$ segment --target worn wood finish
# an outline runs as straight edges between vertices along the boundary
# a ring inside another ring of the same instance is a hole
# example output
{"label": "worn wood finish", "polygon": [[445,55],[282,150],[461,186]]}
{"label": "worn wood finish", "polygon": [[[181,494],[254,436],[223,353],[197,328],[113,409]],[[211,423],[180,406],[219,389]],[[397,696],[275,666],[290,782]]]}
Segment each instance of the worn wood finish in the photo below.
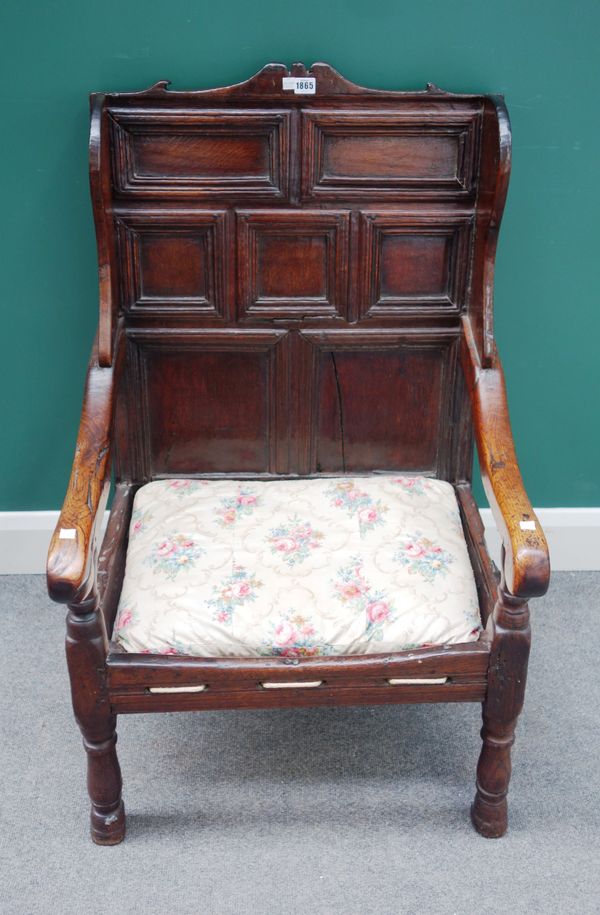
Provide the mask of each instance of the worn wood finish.
{"label": "worn wood finish", "polygon": [[[436,649],[423,649],[392,655],[305,659],[292,662],[288,659],[211,659],[151,658],[114,651],[108,658],[108,678],[111,703],[118,712],[160,711],[350,705],[452,701],[482,701],[485,695],[490,646],[485,632],[479,642]],[[151,688],[184,688],[203,686],[202,692],[150,693]],[[427,685],[418,680],[441,679],[447,682]],[[307,683],[318,684],[309,688],[293,685]],[[139,674],[141,668],[144,672],[142,684]],[[389,682],[399,679],[407,682],[397,683]],[[280,688],[271,688],[275,682]]]}
{"label": "worn wood finish", "polygon": [[[93,840],[107,845],[121,840],[125,825],[115,733],[116,713],[213,709],[482,700],[485,722],[472,822],[487,837],[504,832],[512,737],[523,699],[529,639],[526,599],[545,592],[549,571],[547,545],[523,488],[512,441],[502,371],[493,338],[493,275],[495,251],[510,169],[510,124],[501,98],[447,93],[430,84],[423,92],[392,92],[359,88],[322,63],[313,66],[270,64],[245,83],[220,89],[178,92],[161,82],[142,92],[91,96],[90,173],[98,246],[100,293],[99,332],[91,358],[73,472],[47,563],[50,596],[69,604],[67,652],[75,712],[87,749]],[[254,478],[371,472],[375,470],[413,471],[449,480],[455,485],[485,628],[478,643],[364,657],[290,659],[221,659],[128,655],[109,642],[125,566],[128,528],[135,489],[149,480],[173,476]],[[484,482],[507,552],[500,584],[487,552],[480,518],[469,487],[474,439],[478,447]],[[111,518],[99,556],[97,543],[112,464],[117,483]],[[282,86],[287,76],[316,77],[315,95],[297,95]]]}
{"label": "worn wood finish", "polygon": [[115,231],[112,219],[111,178],[110,169],[110,155],[108,133],[108,115],[102,94],[97,94],[90,97],[91,118],[90,122],[89,158],[90,186],[96,230],[99,288],[99,303],[100,317],[97,344],[97,361],[99,367],[111,367],[114,355],[114,338],[117,326],[118,296],[115,239]]}
{"label": "worn wood finish", "polygon": [[499,574],[487,551],[484,526],[469,485],[465,483],[456,485],[456,493],[461,514],[466,541],[472,566],[474,570],[483,625],[487,624],[495,605],[499,580]]}
{"label": "worn wood finish", "polygon": [[118,337],[118,352],[114,365],[103,367],[100,363],[99,337],[94,344],[88,370],[84,395],[84,402],[73,465],[66,498],[50,544],[47,566],[47,577],[50,596],[56,601],[70,603],[85,599],[95,586],[97,541],[110,486],[111,440],[115,394],[123,361],[122,332]]}
{"label": "worn wood finish", "polygon": [[482,147],[480,165],[480,188],[476,219],[476,239],[472,275],[472,289],[469,313],[473,324],[476,347],[484,367],[490,367],[495,354],[493,315],[494,277],[496,251],[499,231],[507,195],[511,164],[511,130],[509,117],[503,98],[499,96],[489,96],[484,99],[483,116]]}
{"label": "worn wood finish", "polygon": [[477,769],[477,792],[471,811],[472,821],[479,832],[486,837],[497,838],[505,833],[508,823],[507,793],[511,772],[511,751],[516,723],[523,705],[531,638],[528,606],[524,599],[514,597],[507,592],[503,581],[500,586],[492,620],[493,641],[486,698],[483,704],[483,725],[481,733],[483,745]]}
{"label": "worn wood finish", "polygon": [[87,598],[70,607],[67,617],[66,651],[75,717],[80,728],[87,757],[88,790],[91,801],[91,835],[94,842],[104,845],[118,844],[125,835],[125,813],[121,795],[122,779],[116,751],[116,714],[109,698],[107,686],[106,659],[108,645],[104,619],[98,608],[97,595],[94,588]]}
{"label": "worn wood finish", "polygon": [[124,574],[128,539],[128,531],[134,496],[134,488],[123,484],[118,484],[115,489],[111,507],[109,520],[98,558],[97,587],[98,593],[98,604],[103,615],[106,632],[111,632],[114,622]]}
{"label": "worn wood finish", "polygon": [[510,425],[503,371],[498,355],[494,354],[489,368],[481,368],[469,320],[464,318],[463,363],[473,407],[476,440],[484,485],[496,523],[501,534],[506,552],[505,573],[507,590],[512,595],[526,599],[544,594],[548,588],[550,569],[548,548],[545,536],[525,491],[518,465]]}
{"label": "worn wood finish", "polygon": [[[266,708],[302,705],[370,704],[451,701],[481,701],[485,696],[490,644],[487,633],[483,633],[479,642],[433,649],[421,649],[389,655],[356,656],[296,659],[280,658],[239,658],[189,659],[126,654],[114,644],[108,658],[108,680],[111,703],[119,712],[190,710],[237,708]],[[148,692],[150,688],[175,688],[203,686],[202,692],[165,694]],[[445,683],[430,685],[413,682],[425,679],[446,679]],[[315,688],[294,688],[294,684],[308,682],[319,682]],[[281,684],[282,688],[275,690],[263,687],[264,682]],[[400,684],[389,683],[395,679],[407,680]]]}

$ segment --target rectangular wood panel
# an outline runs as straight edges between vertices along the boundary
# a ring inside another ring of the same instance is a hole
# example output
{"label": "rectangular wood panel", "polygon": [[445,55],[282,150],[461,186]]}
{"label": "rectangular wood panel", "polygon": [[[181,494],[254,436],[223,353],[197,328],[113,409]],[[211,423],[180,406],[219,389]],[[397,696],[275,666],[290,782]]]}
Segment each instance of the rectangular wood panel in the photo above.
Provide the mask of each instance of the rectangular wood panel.
{"label": "rectangular wood panel", "polygon": [[122,277],[122,299],[124,308],[137,314],[178,313],[203,314],[220,318],[226,314],[227,291],[230,286],[225,225],[225,213],[221,211],[200,211],[192,214],[172,212],[150,213],[139,212],[117,220],[117,236],[125,267]]}
{"label": "rectangular wood panel", "polygon": [[207,289],[210,284],[207,274],[208,261],[206,240],[202,235],[191,233],[170,234],[166,233],[149,233],[141,240],[140,273],[140,301],[149,301],[166,298],[185,299],[201,302],[207,302]]}
{"label": "rectangular wood panel", "polygon": [[245,317],[300,318],[307,316],[345,316],[347,301],[349,213],[342,211],[310,210],[299,211],[277,210],[238,211],[238,229],[237,233],[240,315]]}
{"label": "rectangular wood panel", "polygon": [[447,196],[465,196],[471,193],[476,151],[476,116],[472,113],[446,113],[433,119],[405,112],[367,111],[360,112],[324,111],[303,111],[303,195],[305,199],[337,196],[356,197],[375,197],[404,196],[414,192]]}
{"label": "rectangular wood panel", "polygon": [[289,112],[278,110],[267,111],[203,110],[190,111],[146,110],[142,112],[113,109],[111,113],[113,122],[116,183],[118,190],[127,195],[144,196],[245,197],[285,198],[288,192],[289,156]]}
{"label": "rectangular wood panel", "polygon": [[360,215],[360,252],[359,261],[361,273],[359,315],[371,318],[399,315],[403,313],[436,310],[441,314],[459,311],[465,305],[468,271],[468,250],[472,220],[470,216],[450,216],[446,213],[420,215],[388,211],[362,211]]}
{"label": "rectangular wood panel", "polygon": [[364,472],[376,470],[397,470],[435,472],[438,466],[438,448],[443,435],[442,405],[445,398],[444,383],[450,350],[447,344],[424,344],[394,343],[391,335],[388,343],[384,333],[376,343],[356,334],[343,339],[344,332],[329,335],[307,332],[317,345],[315,410],[313,430],[316,472]]}
{"label": "rectangular wood panel", "polygon": [[140,423],[145,439],[143,447],[151,476],[171,474],[270,472],[279,432],[276,427],[276,407],[274,391],[276,382],[276,344],[286,332],[249,333],[245,338],[225,332],[174,332],[158,341],[150,331],[131,335],[139,344],[140,371],[146,397],[141,407]]}

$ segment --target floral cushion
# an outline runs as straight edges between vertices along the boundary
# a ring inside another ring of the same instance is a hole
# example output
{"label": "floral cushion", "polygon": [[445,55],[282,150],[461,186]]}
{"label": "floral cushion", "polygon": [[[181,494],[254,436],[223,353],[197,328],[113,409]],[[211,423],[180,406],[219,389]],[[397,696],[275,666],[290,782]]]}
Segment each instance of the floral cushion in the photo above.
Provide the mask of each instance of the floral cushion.
{"label": "floral cushion", "polygon": [[115,627],[115,637],[126,651],[201,656],[305,656],[392,652],[433,644],[465,642],[478,639],[480,620],[476,590],[453,488],[448,483],[423,477],[375,474],[369,476],[252,482],[172,480],[152,482],[137,491],[131,523],[124,582]]}

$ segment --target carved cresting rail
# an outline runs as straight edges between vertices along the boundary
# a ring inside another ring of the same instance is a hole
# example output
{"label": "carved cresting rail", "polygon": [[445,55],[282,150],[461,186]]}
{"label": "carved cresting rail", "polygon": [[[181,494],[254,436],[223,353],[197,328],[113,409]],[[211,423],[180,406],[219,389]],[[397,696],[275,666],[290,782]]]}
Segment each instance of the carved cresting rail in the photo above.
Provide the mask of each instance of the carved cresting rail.
{"label": "carved cresting rail", "polygon": [[[98,244],[100,321],[90,365],[76,455],[68,493],[49,552],[48,583],[52,598],[69,604],[67,648],[74,707],[87,750],[93,839],[102,844],[118,843],[126,830],[115,733],[116,713],[203,709],[452,701],[483,701],[484,728],[473,821],[482,835],[499,836],[506,830],[510,750],[524,693],[530,637],[527,599],[545,593],[550,575],[547,545],[520,478],[509,422],[503,376],[493,332],[493,263],[510,170],[510,129],[504,102],[497,97],[447,93],[430,84],[422,93],[365,89],[346,80],[326,64],[270,65],[244,83],[220,89],[179,92],[162,82],[145,91],[91,96],[90,175]],[[449,480],[456,489],[485,629],[478,642],[379,655],[302,658],[200,658],[127,654],[110,640],[125,567],[127,535],[135,490],[150,480],[174,477],[261,478],[379,471],[413,472]],[[470,485],[473,441],[477,444],[484,484],[505,548],[501,583],[495,577]],[[98,558],[97,542],[112,466],[117,483],[108,529]]]}

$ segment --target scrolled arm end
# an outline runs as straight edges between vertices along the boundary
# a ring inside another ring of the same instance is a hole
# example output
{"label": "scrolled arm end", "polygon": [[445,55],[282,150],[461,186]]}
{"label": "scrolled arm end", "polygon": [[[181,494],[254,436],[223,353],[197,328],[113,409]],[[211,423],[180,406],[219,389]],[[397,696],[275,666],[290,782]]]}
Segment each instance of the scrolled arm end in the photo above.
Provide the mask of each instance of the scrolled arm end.
{"label": "scrolled arm end", "polygon": [[50,543],[47,562],[47,582],[48,592],[51,599],[60,603],[79,604],[86,598],[93,586],[95,577],[95,548],[99,535],[110,486],[109,479],[90,481],[99,491],[98,497],[91,500],[91,506],[75,520],[72,513],[73,507],[68,496],[56,526]]}
{"label": "scrolled arm end", "polygon": [[508,466],[504,480],[488,465],[486,469],[480,456],[485,487],[495,521],[500,532],[504,548],[504,577],[506,588],[513,596],[526,599],[542,596],[548,589],[550,577],[550,559],[547,541],[539,521],[527,498],[516,463]]}

